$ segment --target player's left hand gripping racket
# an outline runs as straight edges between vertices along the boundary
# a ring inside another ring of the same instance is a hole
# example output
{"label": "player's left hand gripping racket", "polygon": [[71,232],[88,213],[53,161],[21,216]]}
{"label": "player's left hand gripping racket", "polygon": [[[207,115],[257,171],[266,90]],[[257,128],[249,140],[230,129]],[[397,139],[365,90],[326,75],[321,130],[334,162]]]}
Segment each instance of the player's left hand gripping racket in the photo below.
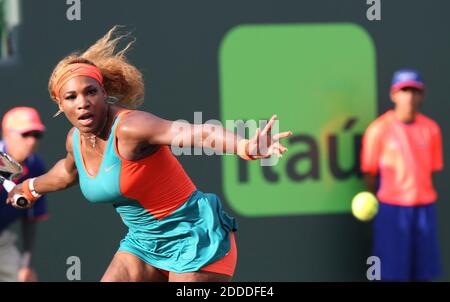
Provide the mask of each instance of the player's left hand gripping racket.
{"label": "player's left hand gripping racket", "polygon": [[[14,182],[10,180],[20,176],[22,173],[22,166],[10,156],[4,152],[0,152],[0,184],[4,187],[7,192],[10,192],[16,185]],[[28,206],[29,202],[24,196],[17,194],[13,196],[14,205],[25,208]]]}

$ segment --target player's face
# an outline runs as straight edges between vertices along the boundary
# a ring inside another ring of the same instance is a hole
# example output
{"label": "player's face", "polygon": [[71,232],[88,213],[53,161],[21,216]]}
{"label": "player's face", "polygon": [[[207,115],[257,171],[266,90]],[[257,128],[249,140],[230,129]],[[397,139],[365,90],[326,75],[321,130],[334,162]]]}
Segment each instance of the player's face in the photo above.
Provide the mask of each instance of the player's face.
{"label": "player's face", "polygon": [[407,118],[414,118],[415,113],[417,113],[420,105],[423,99],[424,95],[423,91],[416,88],[410,87],[405,87],[391,94],[391,98],[395,105],[395,110],[399,112],[399,113]]}
{"label": "player's face", "polygon": [[106,115],[107,106],[105,101],[106,99],[106,93],[102,86],[93,78],[83,76],[79,76],[70,80],[61,88],[59,98],[60,101],[59,106],[73,126],[77,128],[83,133],[98,134],[102,129]]}
{"label": "player's face", "polygon": [[33,153],[37,150],[39,139],[42,135],[42,132],[38,131],[32,131],[21,133],[14,131],[10,131],[4,134],[7,147],[8,151],[13,158],[19,162],[22,162]]}

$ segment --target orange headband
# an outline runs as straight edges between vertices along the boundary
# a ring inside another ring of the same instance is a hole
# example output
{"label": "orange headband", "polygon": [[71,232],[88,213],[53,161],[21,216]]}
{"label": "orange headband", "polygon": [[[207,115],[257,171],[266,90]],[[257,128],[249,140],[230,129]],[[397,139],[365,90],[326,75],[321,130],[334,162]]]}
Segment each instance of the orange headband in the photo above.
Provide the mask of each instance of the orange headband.
{"label": "orange headband", "polygon": [[60,91],[63,86],[71,79],[78,76],[83,76],[90,77],[96,80],[103,86],[103,76],[99,68],[93,65],[84,63],[73,63],[75,64],[70,64],[64,67],[60,74],[59,78],[55,79],[54,84],[52,88],[53,93],[55,97],[58,97]]}

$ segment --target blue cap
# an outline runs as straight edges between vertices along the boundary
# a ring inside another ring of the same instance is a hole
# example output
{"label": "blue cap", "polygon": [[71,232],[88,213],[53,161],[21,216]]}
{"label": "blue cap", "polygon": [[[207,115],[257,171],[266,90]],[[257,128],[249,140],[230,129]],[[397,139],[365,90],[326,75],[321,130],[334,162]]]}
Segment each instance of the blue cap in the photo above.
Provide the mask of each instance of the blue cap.
{"label": "blue cap", "polygon": [[391,87],[391,91],[394,92],[406,87],[411,87],[416,88],[420,90],[424,90],[425,89],[425,85],[419,72],[415,70],[411,69],[403,69],[395,72],[392,81]]}

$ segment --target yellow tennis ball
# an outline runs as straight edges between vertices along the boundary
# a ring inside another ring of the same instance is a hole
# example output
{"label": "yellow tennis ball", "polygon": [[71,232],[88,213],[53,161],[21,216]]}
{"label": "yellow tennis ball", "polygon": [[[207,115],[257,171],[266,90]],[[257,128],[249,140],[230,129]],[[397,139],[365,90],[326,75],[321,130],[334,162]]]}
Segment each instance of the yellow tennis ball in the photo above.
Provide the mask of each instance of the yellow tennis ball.
{"label": "yellow tennis ball", "polygon": [[372,193],[368,192],[360,192],[353,198],[352,203],[352,212],[354,216],[358,219],[362,221],[368,221],[372,219],[376,215],[378,211],[378,202],[376,198]]}

